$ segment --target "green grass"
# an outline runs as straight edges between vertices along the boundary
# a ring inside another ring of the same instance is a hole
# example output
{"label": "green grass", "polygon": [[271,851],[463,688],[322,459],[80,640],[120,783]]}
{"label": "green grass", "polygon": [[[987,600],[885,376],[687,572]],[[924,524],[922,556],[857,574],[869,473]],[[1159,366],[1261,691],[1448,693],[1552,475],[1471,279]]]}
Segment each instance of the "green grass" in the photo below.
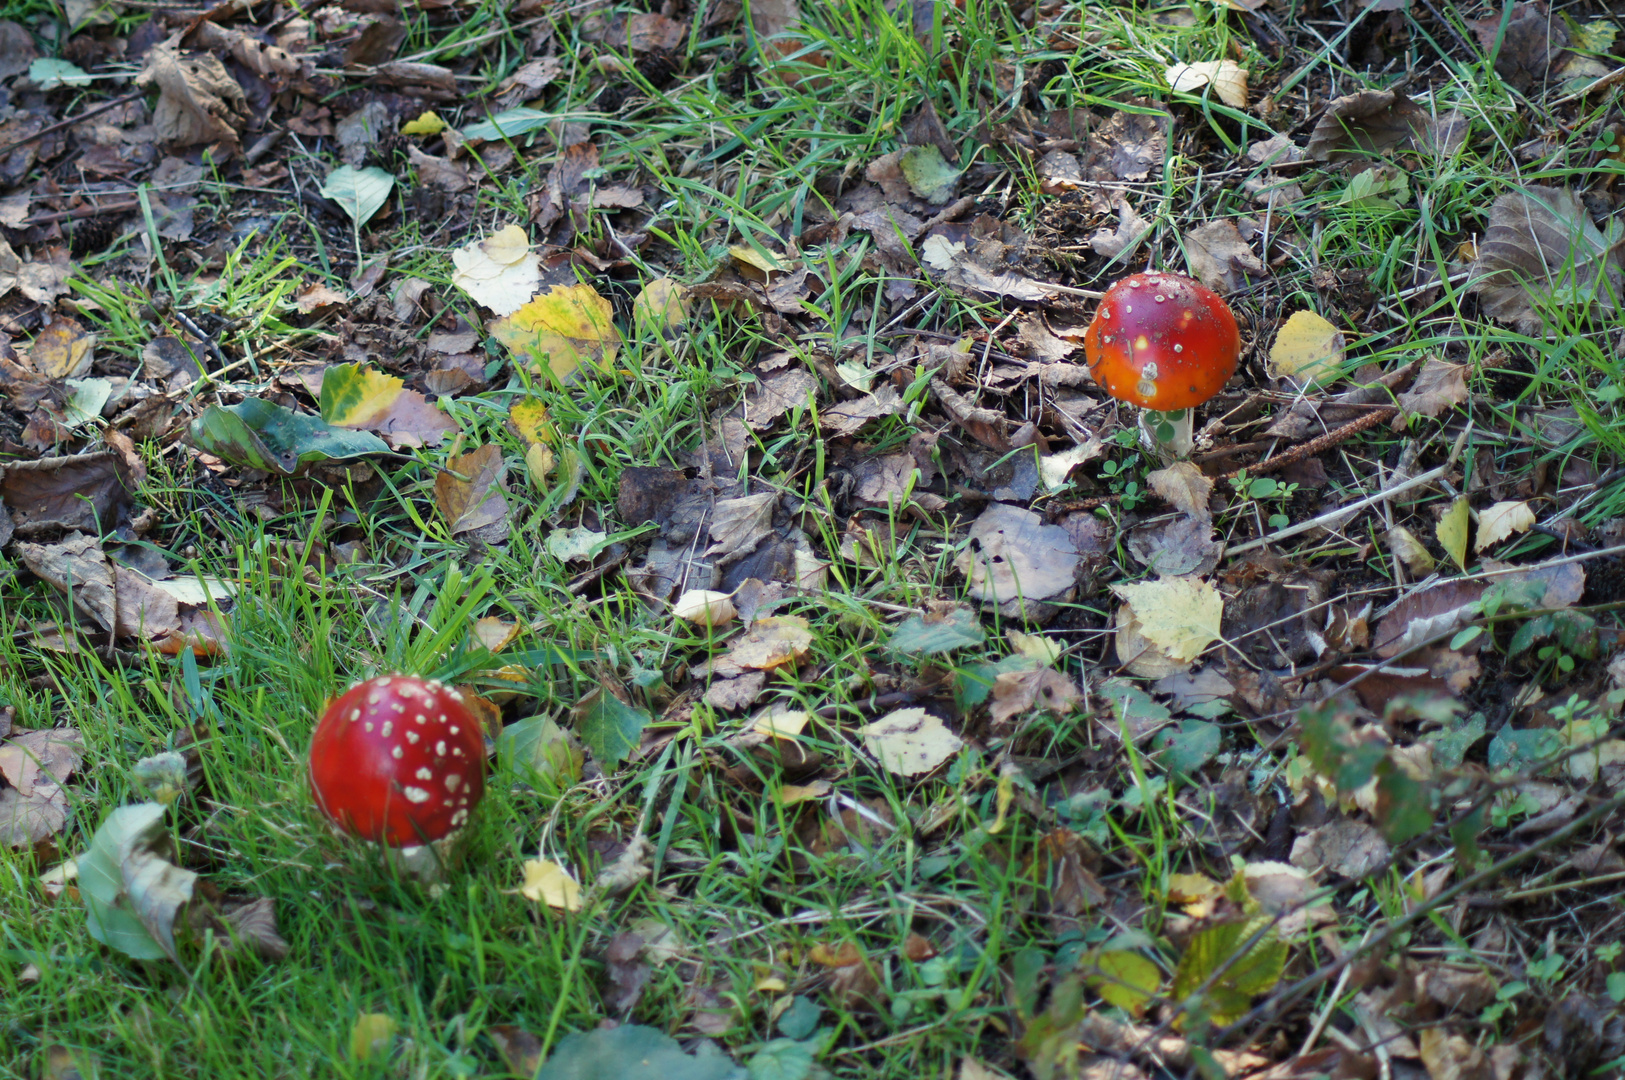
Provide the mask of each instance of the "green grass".
{"label": "green grass", "polygon": [[[943,516],[869,515],[869,550],[845,559],[817,410],[799,408],[752,438],[751,484],[804,499],[803,529],[831,561],[828,589],[776,607],[811,624],[812,653],[759,701],[815,714],[799,745],[830,786],[819,799],[785,804],[783,787],[804,779],[783,757],[741,743],[742,722],[699,701],[685,676],[719,651],[716,637],[650,607],[617,572],[591,583],[545,548],[553,530],[586,522],[633,542],[640,526],[614,514],[624,468],[681,465],[774,349],[894,368],[902,331],[924,326],[951,338],[998,325],[1005,311],[931,285],[901,323],[882,302],[866,235],[804,256],[829,284],[787,336],[707,310],[670,341],[629,327],[615,376],[562,386],[524,374],[447,404],[467,448],[495,442],[509,461],[511,528],[505,544],[480,546],[449,535],[433,504],[439,451],[423,450],[317,483],[226,484],[172,441],[141,446],[149,473],[139,499],[159,514],[150,542],[176,567],[235,582],[229,655],[190,666],[147,651],[54,652],[35,631],[67,617],[53,591],[0,561],[0,702],[23,728],[72,726],[85,736],[85,763],[67,787],[73,814],[54,851],[0,853],[0,1076],[40,1077],[66,1054],[86,1077],[510,1076],[500,1047],[512,1027],[534,1035],[542,1052],[606,1019],[713,1037],[742,1063],[782,1036],[785,1009],[817,1014],[807,1042],[828,1074],[850,1078],[952,1075],[967,1055],[1019,1073],[1011,1042],[1091,949],[1137,950],[1171,977],[1191,926],[1169,894],[1173,874],[1230,872],[1213,824],[1228,809],[1138,749],[1103,748],[1100,724],[1044,714],[982,740],[926,780],[905,780],[873,767],[856,735],[876,694],[940,681],[986,698],[989,665],[1015,651],[992,616],[985,645],[922,662],[883,649],[895,622],[941,599],[961,599],[962,501]],[[1038,112],[1167,99],[1161,72],[1172,62],[1234,55],[1259,87],[1313,74],[1316,93],[1396,81],[1339,66],[1340,38],[1272,58],[1213,4],[1166,22],[1130,5],[1074,9],[1053,36],[1034,35],[1002,4],[937,5],[930,50],[876,0],[806,5],[810,33],[792,86],[759,78],[732,94],[718,49],[754,64],[747,33],[691,25],[685,71],[661,90],[632,69],[632,95],[609,116],[590,62],[570,63],[543,101],[555,118],[594,121],[606,183],[638,179],[660,190],[652,245],[631,260],[639,277],[700,281],[728,262],[730,245],[772,249],[836,206],[829,180],[897,147],[902,121],[928,100],[980,179],[978,208],[1043,234],[1054,208],[1030,160],[984,144],[988,130]],[[506,718],[549,717],[570,728],[583,701],[612,682],[655,718],[631,763],[581,777],[538,776],[501,753],[457,866],[436,886],[410,880],[375,851],[333,835],[310,802],[303,758],[318,709],[352,680],[382,670],[434,671],[455,663],[471,620],[490,615],[523,628],[508,650],[555,650],[514,684],[473,672],[481,689],[507,691]],[[319,355],[326,327],[298,318],[290,299],[306,283],[344,287],[362,261],[390,252],[392,278],[419,277],[473,327],[484,314],[451,285],[449,250],[471,239],[416,215],[399,188],[387,228],[354,235],[292,207],[269,212],[279,225],[218,249],[201,273],[173,249],[135,271],[136,236],[86,262],[72,285],[103,352],[132,363],[166,323],[159,294],[197,313],[234,363],[184,396],[193,405],[225,386],[260,393],[287,362]],[[1346,201],[1347,176],[1313,169],[1269,278],[1241,295],[1257,336],[1298,307],[1335,307],[1360,282],[1380,301],[1411,289],[1418,268],[1448,278],[1493,200],[1515,182],[1565,184],[1588,174],[1559,150],[1530,167],[1513,149],[1530,137],[1527,112],[1482,62],[1455,51],[1433,88],[1438,111],[1460,106],[1489,137],[1408,165],[1409,197],[1393,208]],[[1448,281],[1435,299],[1361,312],[1349,362],[1398,367],[1435,354],[1469,366],[1484,429],[1537,439],[1479,438],[1487,461],[1512,471],[1583,456],[1603,467],[1620,454],[1618,322],[1554,312],[1551,336],[1521,334],[1481,319],[1474,300]],[[133,770],[141,759],[173,749],[193,761],[195,785],[166,818],[178,860],[229,899],[271,897],[289,956],[274,963],[195,934],[182,943],[184,966],[130,960],[89,937],[83,903],[40,878],[78,854],[112,809],[149,798]],[[1310,88],[1295,79],[1272,116],[1194,97],[1158,176],[1133,186],[1157,262],[1178,268],[1188,227],[1260,213],[1242,192],[1244,145],[1303,124]],[[485,0],[452,30],[417,11],[400,53],[459,67],[470,95],[493,89],[529,56],[506,5]],[[653,876],[568,914],[522,896],[526,860],[563,863],[584,883],[638,837],[656,851]],[[1407,851],[1408,862],[1337,896],[1343,945],[1404,915],[1438,854]],[[1111,670],[1109,598],[1099,587],[1061,605],[1062,667],[1095,692]],[[676,941],[630,1011],[611,1009],[607,947],[636,920],[656,920]],[[523,166],[480,188],[473,231],[529,219],[527,197],[546,186],[546,135],[514,138]],[[1059,875],[1044,843],[1063,827],[1088,840],[1114,896],[1110,910],[1058,913]],[[1300,749],[1231,716],[1225,760],[1259,790],[1301,769]],[[544,404],[580,486],[527,474],[508,410],[524,398]],[[1461,418],[1449,415],[1353,444],[1329,496],[1408,440],[1447,446]],[[1289,497],[1252,497],[1221,484],[1220,535],[1251,533],[1272,513],[1307,516]],[[849,944],[867,959],[880,990],[853,996],[820,957]],[[362,1061],[350,1049],[357,1020],[376,1013],[396,1024],[387,1052]],[[870,453],[901,451],[920,427],[917,413],[866,429]],[[1442,917],[1410,935],[1460,960],[1472,946]],[[235,194],[212,173],[198,215],[230,224]],[[1543,412],[1573,407],[1587,433],[1543,443]],[[1142,488],[1151,462],[1107,435],[1109,461]],[[1381,583],[1394,575],[1374,525],[1359,570]],[[1052,254],[1090,289],[1121,268]],[[304,183],[336,163],[299,145],[286,159]],[[567,18],[554,27],[561,49],[606,56]],[[1111,581],[1133,567],[1120,535],[1094,572]],[[1347,537],[1298,550],[1310,567],[1350,555]],[[1581,512],[1588,524],[1622,513],[1618,483]],[[907,404],[927,406],[927,377],[901,367]],[[1348,988],[1312,1000],[1316,1013],[1347,1002]],[[606,237],[609,218],[597,215],[582,240]],[[1299,964],[1328,959],[1311,936]]]}

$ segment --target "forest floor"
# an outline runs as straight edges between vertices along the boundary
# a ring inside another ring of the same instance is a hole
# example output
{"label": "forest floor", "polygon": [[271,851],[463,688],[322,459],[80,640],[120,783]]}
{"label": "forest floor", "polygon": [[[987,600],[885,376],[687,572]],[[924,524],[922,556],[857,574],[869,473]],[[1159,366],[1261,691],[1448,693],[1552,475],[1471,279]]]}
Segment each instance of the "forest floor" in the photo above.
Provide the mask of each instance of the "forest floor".
{"label": "forest floor", "polygon": [[[1625,639],[1625,111],[1625,34],[1609,1],[1259,0],[1178,3],[519,0],[171,3],[10,0],[0,36],[0,1076],[32,1077],[1058,1078],[1538,1078],[1625,1071]],[[306,752],[325,701],[383,671],[436,676],[459,687],[488,736],[488,795],[456,842],[414,864],[332,829],[311,800]],[[1146,419],[1094,380],[1085,333],[1111,283],[1141,270],[1190,276],[1226,300],[1240,328],[1240,367],[1194,414],[1194,449],[1170,452],[1174,416]]]}

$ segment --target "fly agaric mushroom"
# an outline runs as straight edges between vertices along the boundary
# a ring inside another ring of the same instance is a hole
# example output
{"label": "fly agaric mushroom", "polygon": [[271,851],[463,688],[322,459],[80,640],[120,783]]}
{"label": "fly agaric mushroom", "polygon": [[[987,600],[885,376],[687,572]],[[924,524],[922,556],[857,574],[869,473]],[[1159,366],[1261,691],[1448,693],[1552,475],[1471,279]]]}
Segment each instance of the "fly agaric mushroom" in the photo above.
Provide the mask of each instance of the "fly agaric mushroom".
{"label": "fly agaric mushroom", "polygon": [[1107,290],[1084,337],[1086,360],[1092,377],[1113,397],[1142,409],[1141,428],[1148,445],[1168,457],[1185,456],[1193,447],[1191,416],[1195,407],[1212,398],[1236,370],[1240,353],[1240,336],[1234,316],[1221,296],[1196,281],[1178,274],[1149,271],[1123,278]]}
{"label": "fly agaric mushroom", "polygon": [[318,724],[310,748],[310,779],[318,809],[340,829],[394,849],[434,843],[460,830],[483,795],[485,750],[480,725],[465,706],[459,693],[437,681],[392,674],[360,682],[329,705]]}

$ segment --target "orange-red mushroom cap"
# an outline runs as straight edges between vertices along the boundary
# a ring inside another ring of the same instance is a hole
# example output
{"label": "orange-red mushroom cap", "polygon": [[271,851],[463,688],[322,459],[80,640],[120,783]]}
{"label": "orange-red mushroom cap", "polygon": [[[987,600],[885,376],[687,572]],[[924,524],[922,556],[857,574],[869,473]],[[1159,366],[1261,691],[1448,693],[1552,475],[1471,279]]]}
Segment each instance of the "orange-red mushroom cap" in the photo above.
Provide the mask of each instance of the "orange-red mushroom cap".
{"label": "orange-red mushroom cap", "polygon": [[358,837],[396,848],[434,842],[461,829],[483,796],[485,757],[482,730],[457,691],[438,682],[405,675],[389,675],[360,682],[328,706],[313,735],[309,759],[311,785],[318,808],[337,826]]}
{"label": "orange-red mushroom cap", "polygon": [[1145,272],[1129,276],[1113,284],[1103,298],[1084,339],[1086,359],[1092,377],[1115,398],[1145,409],[1163,412],[1195,407],[1217,394],[1238,367],[1241,337],[1233,314],[1221,296],[1191,278],[1165,272]]}

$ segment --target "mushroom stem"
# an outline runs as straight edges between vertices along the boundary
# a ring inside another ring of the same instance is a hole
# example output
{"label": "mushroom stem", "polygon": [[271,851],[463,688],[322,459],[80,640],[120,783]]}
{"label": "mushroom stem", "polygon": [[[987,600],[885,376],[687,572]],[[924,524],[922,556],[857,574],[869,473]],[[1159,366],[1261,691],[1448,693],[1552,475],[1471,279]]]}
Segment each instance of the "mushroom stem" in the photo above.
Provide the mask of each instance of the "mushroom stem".
{"label": "mushroom stem", "polygon": [[1140,415],[1141,440],[1147,449],[1158,455],[1164,464],[1187,457],[1194,448],[1193,421],[1194,409],[1187,408],[1165,412],[1143,410]]}

